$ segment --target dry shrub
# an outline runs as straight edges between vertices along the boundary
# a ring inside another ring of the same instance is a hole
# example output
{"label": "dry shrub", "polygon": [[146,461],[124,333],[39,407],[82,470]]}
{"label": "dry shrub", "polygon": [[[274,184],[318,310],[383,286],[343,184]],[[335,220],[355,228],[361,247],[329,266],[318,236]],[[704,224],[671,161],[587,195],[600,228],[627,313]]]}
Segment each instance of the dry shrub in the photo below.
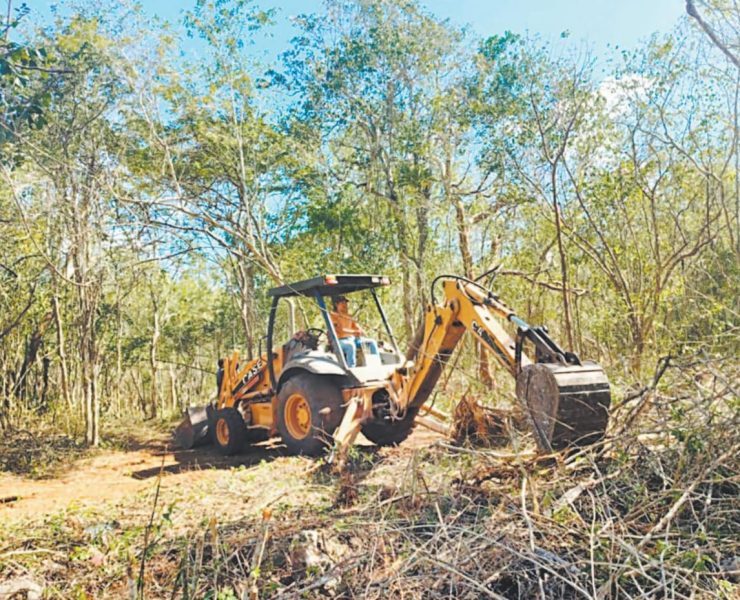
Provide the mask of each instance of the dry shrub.
{"label": "dry shrub", "polygon": [[366,507],[367,545],[361,562],[343,575],[347,595],[374,598],[485,598],[629,598],[660,597],[683,598],[737,597],[740,572],[740,438],[736,363],[720,360],[688,359],[660,363],[663,377],[615,402],[610,434],[598,447],[581,451],[549,465],[535,459],[513,463],[495,451],[459,449],[474,460],[452,489],[435,491],[405,512],[401,489],[397,498]]}
{"label": "dry shrub", "polygon": [[[740,498],[738,365],[729,360],[687,359],[660,363],[662,376],[615,399],[609,435],[598,445],[555,460],[479,447],[455,447],[442,443],[416,450],[407,446],[383,451],[372,468],[331,484],[338,495],[333,509],[315,513],[311,507],[221,525],[214,522],[173,538],[159,534],[152,545],[146,573],[146,598],[256,597],[265,598],[507,598],[603,598],[736,598],[740,587]],[[66,572],[57,589],[72,593],[71,581],[98,597],[122,597],[131,586],[122,567],[107,581],[80,561],[58,559]],[[291,558],[302,539],[316,539],[313,564],[300,567]],[[382,481],[371,483],[376,470],[389,474]],[[54,547],[60,548],[72,538],[65,533]],[[3,575],[13,576],[23,571],[14,567]]]}
{"label": "dry shrub", "polygon": [[[297,574],[277,568],[268,591],[277,597],[452,598],[733,598],[737,595],[740,557],[740,472],[737,456],[740,449],[736,365],[687,360],[665,364],[663,377],[615,402],[611,431],[599,446],[583,450],[556,461],[533,458],[511,460],[511,454],[471,447],[455,449],[446,445],[422,451],[393,491],[385,487],[371,500],[340,516],[330,515],[311,526],[321,529],[324,536],[340,536],[348,554],[320,573]],[[457,453],[458,475],[437,488],[429,483],[431,472],[449,462],[451,453]],[[288,534],[271,539],[273,556],[284,555]],[[332,581],[330,590],[321,582]]]}
{"label": "dry shrub", "polygon": [[85,454],[85,447],[70,436],[48,429],[39,429],[33,431],[18,429],[14,430],[6,430],[0,438],[0,471],[4,471],[33,478],[43,478],[52,477],[67,468],[76,459]]}

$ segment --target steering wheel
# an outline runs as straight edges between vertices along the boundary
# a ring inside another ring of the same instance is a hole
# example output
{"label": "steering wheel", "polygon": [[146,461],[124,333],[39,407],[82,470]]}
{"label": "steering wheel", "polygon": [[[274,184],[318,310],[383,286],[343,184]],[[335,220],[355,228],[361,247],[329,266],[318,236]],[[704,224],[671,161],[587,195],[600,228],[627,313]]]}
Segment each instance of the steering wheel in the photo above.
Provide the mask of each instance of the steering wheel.
{"label": "steering wheel", "polygon": [[315,339],[317,344],[317,346],[320,341],[322,336],[325,336],[325,330],[318,328],[312,328],[305,329],[306,334]]}

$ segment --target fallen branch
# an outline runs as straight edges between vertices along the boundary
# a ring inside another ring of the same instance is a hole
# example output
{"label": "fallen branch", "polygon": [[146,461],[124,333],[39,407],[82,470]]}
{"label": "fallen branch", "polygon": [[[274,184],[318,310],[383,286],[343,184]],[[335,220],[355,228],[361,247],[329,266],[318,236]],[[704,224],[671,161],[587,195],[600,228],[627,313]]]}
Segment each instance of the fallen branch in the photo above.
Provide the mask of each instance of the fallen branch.
{"label": "fallen branch", "polygon": [[450,427],[439,422],[435,419],[428,417],[420,416],[416,416],[415,423],[430,430],[448,437],[450,436]]}
{"label": "fallen branch", "polygon": [[638,549],[642,549],[645,545],[651,541],[655,534],[659,532],[666,527],[677,514],[688,500],[698,485],[703,482],[705,477],[719,466],[730,457],[736,455],[740,449],[740,444],[736,444],[722,454],[714,461],[702,470],[700,474],[683,493],[671,508],[649,532],[645,536],[637,546]]}

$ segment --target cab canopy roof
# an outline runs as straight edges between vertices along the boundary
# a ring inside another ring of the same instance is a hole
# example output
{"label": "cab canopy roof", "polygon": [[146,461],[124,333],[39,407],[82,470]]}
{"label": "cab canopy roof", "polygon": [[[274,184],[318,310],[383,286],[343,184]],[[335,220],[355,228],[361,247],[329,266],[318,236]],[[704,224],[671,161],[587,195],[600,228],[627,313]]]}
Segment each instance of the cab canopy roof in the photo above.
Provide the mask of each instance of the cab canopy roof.
{"label": "cab canopy roof", "polygon": [[381,275],[361,274],[340,274],[319,276],[268,290],[268,295],[272,297],[315,296],[317,293],[322,296],[329,296],[344,295],[359,291],[390,285],[389,278]]}

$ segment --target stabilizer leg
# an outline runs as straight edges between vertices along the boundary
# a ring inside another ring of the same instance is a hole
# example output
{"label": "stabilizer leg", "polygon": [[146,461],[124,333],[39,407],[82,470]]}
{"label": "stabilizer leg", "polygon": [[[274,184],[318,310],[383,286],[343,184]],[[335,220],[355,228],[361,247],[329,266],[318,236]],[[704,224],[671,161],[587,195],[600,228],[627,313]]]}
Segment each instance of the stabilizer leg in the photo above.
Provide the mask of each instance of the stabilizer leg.
{"label": "stabilizer leg", "polygon": [[341,422],[334,434],[334,446],[327,462],[330,464],[334,463],[337,470],[342,470],[346,461],[346,457],[348,449],[354,442],[361,429],[364,415],[364,403],[362,397],[354,397],[349,400],[345,413]]}

